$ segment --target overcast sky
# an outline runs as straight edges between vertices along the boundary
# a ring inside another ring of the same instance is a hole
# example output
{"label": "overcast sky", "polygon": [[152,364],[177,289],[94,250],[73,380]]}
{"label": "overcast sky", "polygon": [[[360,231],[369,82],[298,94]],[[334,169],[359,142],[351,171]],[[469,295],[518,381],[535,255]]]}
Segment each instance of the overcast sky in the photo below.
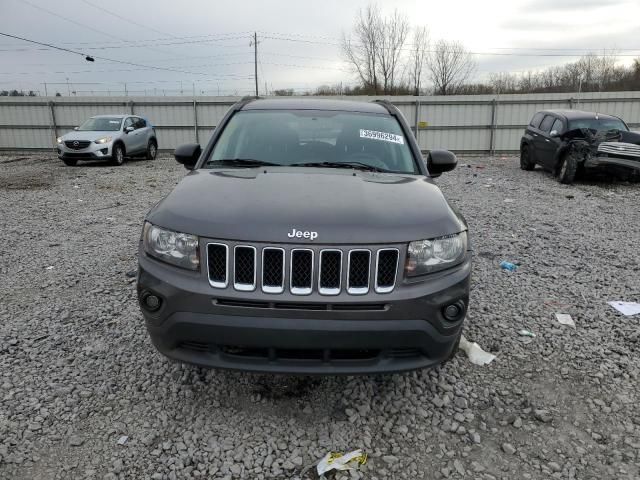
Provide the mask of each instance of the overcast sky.
{"label": "overcast sky", "polygon": [[[215,1],[199,0],[162,1],[140,0],[0,0],[0,32],[7,33],[94,55],[96,62],[88,63],[82,56],[48,49],[9,38],[0,37],[0,89],[19,88],[43,91],[46,81],[48,93],[76,91],[78,95],[101,91],[121,94],[126,86],[129,94],[189,94],[193,93],[243,95],[253,92],[253,47],[249,44],[254,31],[258,31],[259,75],[260,90],[288,88],[304,91],[322,84],[354,84],[356,79],[341,58],[339,44],[341,33],[350,31],[358,10],[371,2],[364,0],[275,0]],[[407,15],[413,25],[428,25],[432,39],[458,40],[477,55],[477,79],[485,78],[491,72],[536,70],[570,61],[588,51],[617,50],[620,62],[630,63],[634,55],[640,56],[640,0],[474,0],[438,2],[422,0],[387,0],[376,2],[384,14],[396,8]],[[138,64],[115,63],[107,59]]]}

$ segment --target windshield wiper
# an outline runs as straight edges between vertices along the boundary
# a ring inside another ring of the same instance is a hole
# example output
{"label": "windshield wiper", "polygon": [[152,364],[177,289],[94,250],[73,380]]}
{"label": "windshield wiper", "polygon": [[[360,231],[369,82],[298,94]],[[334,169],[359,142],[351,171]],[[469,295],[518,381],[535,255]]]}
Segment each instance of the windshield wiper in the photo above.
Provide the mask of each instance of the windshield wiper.
{"label": "windshield wiper", "polygon": [[341,168],[356,169],[366,171],[382,172],[387,173],[397,173],[390,170],[369,165],[365,163],[352,161],[353,162],[323,162],[317,162],[295,163],[290,166],[311,167]]}
{"label": "windshield wiper", "polygon": [[233,158],[229,159],[211,160],[207,162],[207,165],[218,165],[235,166],[248,167],[271,166],[283,166],[280,164],[274,163],[255,159],[247,158]]}

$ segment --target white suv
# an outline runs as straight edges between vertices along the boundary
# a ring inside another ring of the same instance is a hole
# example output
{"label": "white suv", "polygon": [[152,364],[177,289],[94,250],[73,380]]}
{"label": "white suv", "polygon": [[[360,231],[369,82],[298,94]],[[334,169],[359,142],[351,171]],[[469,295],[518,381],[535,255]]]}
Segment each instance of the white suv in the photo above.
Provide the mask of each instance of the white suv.
{"label": "white suv", "polygon": [[125,157],[144,156],[148,159],[155,159],[157,152],[158,144],[154,127],[144,118],[132,115],[101,115],[92,117],[71,132],[57,138],[57,148],[58,156],[68,166],[75,166],[78,160],[111,160],[114,165],[123,165]]}

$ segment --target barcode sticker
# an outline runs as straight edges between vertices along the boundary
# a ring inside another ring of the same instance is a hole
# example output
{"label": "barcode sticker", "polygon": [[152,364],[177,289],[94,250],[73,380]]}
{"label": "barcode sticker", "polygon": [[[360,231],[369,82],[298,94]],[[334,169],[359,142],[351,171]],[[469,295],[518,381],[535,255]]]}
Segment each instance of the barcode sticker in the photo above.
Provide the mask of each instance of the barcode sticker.
{"label": "barcode sticker", "polygon": [[384,141],[400,144],[404,144],[404,140],[403,136],[390,133],[360,129],[360,138],[365,138]]}

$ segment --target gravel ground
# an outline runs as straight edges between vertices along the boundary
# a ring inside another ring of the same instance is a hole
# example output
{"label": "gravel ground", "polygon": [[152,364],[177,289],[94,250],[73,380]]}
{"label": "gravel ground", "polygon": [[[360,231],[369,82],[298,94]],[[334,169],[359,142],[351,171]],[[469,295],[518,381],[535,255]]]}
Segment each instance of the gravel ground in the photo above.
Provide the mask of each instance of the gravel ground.
{"label": "gravel ground", "polygon": [[[393,376],[306,378],[209,371],[169,362],[151,347],[136,302],[134,280],[127,275],[136,268],[135,252],[144,213],[186,173],[169,158],[130,162],[121,167],[91,164],[69,169],[48,155],[0,156],[0,466],[0,479],[47,479],[316,478],[304,470],[327,452],[364,448],[370,457],[362,472],[338,478],[395,479],[467,478],[480,479],[640,479],[639,341],[640,316],[623,317],[605,303],[610,300],[640,301],[639,243],[640,187],[620,182],[588,181],[565,187],[540,170],[521,172],[515,158],[475,158],[438,180],[448,197],[460,208],[470,223],[475,249],[472,303],[465,336],[498,356],[488,367],[473,366],[461,352],[445,367]],[[553,314],[558,312],[572,314],[576,329],[558,324]],[[505,272],[497,266],[504,259],[520,264],[516,272]],[[534,338],[518,336],[523,327],[538,335]]]}

